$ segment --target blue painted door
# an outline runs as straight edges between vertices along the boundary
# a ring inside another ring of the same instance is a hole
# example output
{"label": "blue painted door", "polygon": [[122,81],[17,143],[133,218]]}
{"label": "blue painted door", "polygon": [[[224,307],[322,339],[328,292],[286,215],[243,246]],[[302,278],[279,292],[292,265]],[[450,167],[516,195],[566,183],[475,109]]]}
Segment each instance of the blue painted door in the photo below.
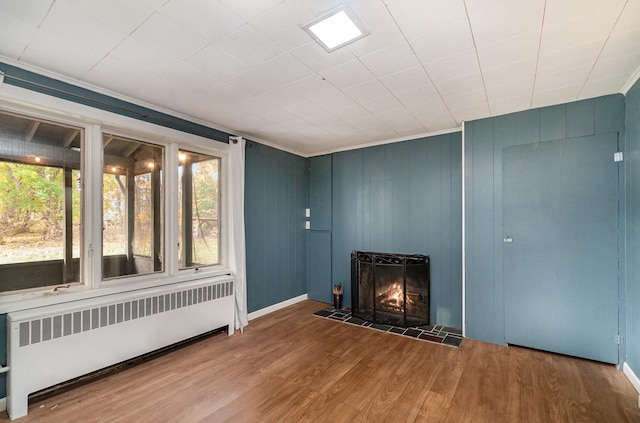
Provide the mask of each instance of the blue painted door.
{"label": "blue painted door", "polygon": [[612,159],[617,147],[616,133],[597,136],[514,146],[503,149],[503,200],[505,319],[507,343],[612,363],[618,363],[618,241],[618,164]]}

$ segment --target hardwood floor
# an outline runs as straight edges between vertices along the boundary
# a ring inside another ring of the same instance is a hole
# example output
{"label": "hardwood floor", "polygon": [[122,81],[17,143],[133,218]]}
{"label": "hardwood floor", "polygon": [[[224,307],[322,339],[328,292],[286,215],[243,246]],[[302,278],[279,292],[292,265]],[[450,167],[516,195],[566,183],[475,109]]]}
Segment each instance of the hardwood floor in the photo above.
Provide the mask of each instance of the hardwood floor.
{"label": "hardwood floor", "polygon": [[[404,422],[640,422],[636,392],[624,375],[613,366],[520,348],[498,346],[466,339],[458,349],[392,335],[312,316],[324,304],[311,301],[306,301],[255,320],[241,333],[214,336],[134,367],[31,405],[28,416],[18,422]],[[4,412],[0,422],[9,421]]]}

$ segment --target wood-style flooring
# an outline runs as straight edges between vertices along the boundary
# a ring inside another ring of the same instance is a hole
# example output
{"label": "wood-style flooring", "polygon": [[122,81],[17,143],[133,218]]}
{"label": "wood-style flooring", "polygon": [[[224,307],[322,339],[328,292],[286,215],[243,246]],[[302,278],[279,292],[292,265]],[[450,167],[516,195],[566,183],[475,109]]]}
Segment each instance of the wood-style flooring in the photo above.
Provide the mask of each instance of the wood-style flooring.
{"label": "wood-style flooring", "polygon": [[[280,422],[545,422],[640,422],[637,394],[625,375],[613,366],[520,348],[499,346],[465,339],[459,348],[433,344],[311,316],[325,304],[305,301],[252,321],[245,331],[229,337],[224,334],[205,339],[147,362],[42,401],[29,405],[29,415],[19,422]],[[0,418],[0,422],[9,421],[5,411]]]}

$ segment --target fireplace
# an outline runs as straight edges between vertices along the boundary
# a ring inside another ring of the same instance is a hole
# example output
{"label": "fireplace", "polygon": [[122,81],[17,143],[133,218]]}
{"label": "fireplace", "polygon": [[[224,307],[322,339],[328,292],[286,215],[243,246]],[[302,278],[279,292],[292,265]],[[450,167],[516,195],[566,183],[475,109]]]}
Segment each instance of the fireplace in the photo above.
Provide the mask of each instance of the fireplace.
{"label": "fireplace", "polygon": [[430,263],[429,256],[371,252],[353,251],[351,255],[351,284],[352,312],[353,316],[375,323],[406,327],[428,325],[430,317]]}

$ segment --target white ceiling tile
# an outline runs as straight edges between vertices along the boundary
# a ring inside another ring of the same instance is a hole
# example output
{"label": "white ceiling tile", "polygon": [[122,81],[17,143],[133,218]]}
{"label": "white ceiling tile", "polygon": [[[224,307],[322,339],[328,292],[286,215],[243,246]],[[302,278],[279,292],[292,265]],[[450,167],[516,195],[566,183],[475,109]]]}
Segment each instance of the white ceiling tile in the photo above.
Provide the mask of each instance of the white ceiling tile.
{"label": "white ceiling tile", "polygon": [[354,119],[366,118],[370,118],[373,116],[367,110],[360,105],[356,103],[351,100],[350,105],[338,107],[331,110],[332,112],[343,119],[350,121]]}
{"label": "white ceiling tile", "polygon": [[38,30],[34,35],[27,48],[23,53],[20,60],[26,63],[44,68],[73,78],[77,78],[83,75],[99,62],[103,58],[103,53],[92,50],[88,48],[75,39],[61,37],[44,30]]}
{"label": "white ceiling tile", "polygon": [[141,41],[131,37],[128,37],[119,44],[109,55],[126,63],[129,63],[142,69],[157,75],[161,74],[176,66],[181,60],[167,53],[154,43],[149,43]]}
{"label": "white ceiling tile", "polygon": [[626,55],[632,54],[640,51],[640,29],[635,29],[637,30],[612,35],[608,38],[600,57],[606,57],[604,58]]}
{"label": "white ceiling tile", "polygon": [[469,17],[474,39],[477,45],[492,44],[528,33],[528,32],[539,31],[542,26],[544,12],[545,0],[529,0],[525,1],[519,0],[507,4],[503,7],[493,9],[488,13],[483,13],[472,15]]}
{"label": "white ceiling tile", "polygon": [[494,67],[482,68],[483,79],[486,87],[494,86],[523,79],[533,79],[535,76],[537,60],[535,57],[517,62],[512,62],[502,66]]}
{"label": "white ceiling tile", "polygon": [[245,72],[234,77],[227,79],[226,82],[236,88],[239,92],[247,94],[248,93],[254,95],[265,93],[274,89],[281,85],[274,80],[271,74],[266,73],[257,68],[251,68]]}
{"label": "white ceiling tile", "polygon": [[634,31],[638,29],[638,22],[640,22],[640,1],[635,0],[633,1],[627,1],[625,6],[617,22],[613,32],[615,34],[620,34],[625,32]]}
{"label": "white ceiling tile", "polygon": [[375,114],[391,110],[395,110],[401,108],[405,111],[403,104],[395,97],[391,95],[388,95],[383,97],[377,98],[375,100],[365,101],[361,102],[360,104],[371,113]]}
{"label": "white ceiling tile", "polygon": [[471,105],[482,105],[487,106],[487,98],[484,89],[478,89],[464,93],[452,95],[448,95],[444,96],[444,101],[446,104],[447,108],[451,110],[455,109],[459,109],[467,107]]}
{"label": "white ceiling tile", "polygon": [[379,51],[359,57],[361,61],[375,76],[380,77],[401,71],[420,64],[413,51],[405,41],[398,43]]}
{"label": "white ceiling tile", "polygon": [[546,0],[545,25],[549,24],[551,25],[573,20],[579,20],[586,23],[594,17],[598,17],[604,21],[615,21],[625,5],[626,0],[608,0],[604,2],[601,0]]}
{"label": "white ceiling tile", "polygon": [[610,94],[619,93],[621,88],[620,83],[620,76],[616,74],[616,75],[607,77],[600,79],[589,79],[581,91],[578,97],[579,99],[590,98]]}
{"label": "white ceiling tile", "polygon": [[347,49],[338,49],[328,54],[317,42],[312,41],[290,51],[290,53],[311,68],[320,73],[324,70],[345,63],[354,59],[354,55]]}
{"label": "white ceiling tile", "polygon": [[338,89],[332,86],[328,86],[324,93],[309,98],[312,102],[327,110],[335,110],[336,108],[343,107],[352,103],[352,99],[344,93]]}
{"label": "white ceiling tile", "polygon": [[288,82],[295,81],[308,77],[317,75],[314,72],[289,53],[283,53],[275,58],[257,67],[256,70],[270,76],[271,79],[279,85],[283,85]]}
{"label": "white ceiling tile", "polygon": [[300,118],[291,113],[279,107],[273,107],[273,106],[262,112],[262,117],[273,122],[277,122],[282,123],[294,121]]}
{"label": "white ceiling tile", "polygon": [[[491,14],[495,10],[497,10],[509,5],[511,3],[515,0],[482,0],[483,1],[466,1],[465,3],[469,16],[480,14]],[[530,1],[528,0],[516,0],[517,1]]]}
{"label": "white ceiling tile", "polygon": [[193,32],[209,42],[214,42],[244,25],[246,21],[219,2],[210,0],[170,0],[158,11],[167,18]]}
{"label": "white ceiling tile", "polygon": [[115,30],[110,27],[105,25],[95,18],[85,16],[77,9],[67,2],[56,2],[40,26],[40,28],[49,32],[65,38],[74,39],[80,42],[89,48],[100,52],[104,55],[110,51],[124,39],[128,34],[124,32]]}
{"label": "white ceiling tile", "polygon": [[351,97],[354,101],[359,102],[364,102],[388,96],[389,92],[384,85],[377,80],[373,80],[356,86],[345,88],[345,93]]}
{"label": "white ceiling tile", "polygon": [[379,118],[367,112],[366,114],[348,119],[349,122],[356,127],[361,128],[359,129],[375,127],[381,125],[382,123]]}
{"label": "white ceiling tile", "polygon": [[533,89],[534,79],[531,78],[487,87],[486,91],[490,106],[497,102],[512,98],[527,97],[531,100]]}
{"label": "white ceiling tile", "polygon": [[636,52],[626,55],[606,57],[602,57],[598,60],[589,77],[594,80],[607,78],[613,75],[617,75],[620,81],[625,81],[619,86],[620,90],[626,82],[634,73],[639,68],[640,58],[640,50],[636,51]]}
{"label": "white ceiling tile", "polygon": [[603,41],[597,41],[562,50],[557,50],[550,52],[541,52],[538,63],[537,71],[541,73],[553,72],[568,68],[591,66],[594,64],[603,47]]}
{"label": "white ceiling tile", "polygon": [[418,65],[384,77],[380,78],[380,80],[391,92],[396,93],[412,90],[416,87],[432,84],[428,76],[422,65]]}
{"label": "white ceiling tile", "polygon": [[0,12],[13,16],[27,23],[35,26],[39,26],[54,2],[54,0],[41,0],[19,1],[13,1],[5,0],[0,2]]}
{"label": "white ceiling tile", "polygon": [[357,59],[355,59],[345,63],[325,70],[322,74],[328,82],[338,87],[343,88],[356,85],[375,79],[374,75]]}
{"label": "white ceiling tile", "polygon": [[301,26],[312,20],[315,16],[311,11],[300,3],[299,0],[285,0],[256,19],[252,21],[252,25],[257,29],[286,50],[290,50],[308,43],[311,39]]}
{"label": "white ceiling tile", "polygon": [[239,101],[239,93],[237,89],[220,79],[185,62],[183,62],[162,75],[163,80],[174,85],[186,87],[194,91],[212,95],[220,100],[227,101]]}
{"label": "white ceiling tile", "polygon": [[479,104],[473,104],[461,106],[457,108],[452,108],[452,112],[457,122],[468,121],[483,118],[490,116],[489,106],[485,103],[481,103]]}
{"label": "white ceiling tile", "polygon": [[177,24],[156,12],[130,36],[144,43],[157,46],[166,54],[179,59],[186,59],[202,49],[209,43],[206,40],[190,31],[184,27]]}
{"label": "white ceiling tile", "polygon": [[383,123],[381,123],[376,126],[368,127],[362,129],[363,133],[373,138],[372,141],[381,141],[394,138],[396,138],[400,135],[387,125]]}
{"label": "white ceiling tile", "polygon": [[[385,7],[383,1],[373,0],[349,0],[348,5],[352,10],[360,19],[365,16],[377,12]],[[316,15],[321,15],[345,3],[345,0],[302,0],[301,2]]]}
{"label": "white ceiling tile", "polygon": [[540,49],[542,54],[570,48],[596,41],[603,44],[613,28],[614,20],[606,22],[596,16],[589,18],[589,21],[576,20],[547,25],[543,28]]}
{"label": "white ceiling tile", "polygon": [[429,83],[422,86],[417,86],[411,89],[399,92],[394,91],[394,95],[407,107],[431,101],[441,101],[440,95],[433,84]]}
{"label": "white ceiling tile", "polygon": [[405,37],[412,39],[421,34],[432,32],[434,27],[439,28],[441,25],[457,21],[466,21],[467,17],[464,2],[461,0],[450,0],[446,1],[434,0],[406,0],[393,2],[387,6],[395,20],[401,27]]}
{"label": "white ceiling tile", "polygon": [[358,56],[362,56],[382,49],[404,40],[405,38],[392,18],[389,14],[386,9],[376,9],[376,12],[360,17],[365,27],[371,33],[355,42],[344,47]]}
{"label": "white ceiling tile", "polygon": [[[86,19],[97,21],[103,26],[109,27],[116,31],[127,35],[131,33],[153,14],[156,9],[137,1],[133,0],[93,0],[89,1],[69,0],[56,0],[56,6],[63,2],[76,12]],[[71,28],[77,23],[74,19]]]}
{"label": "white ceiling tile", "polygon": [[302,102],[296,103],[292,105],[283,107],[287,111],[291,113],[304,119],[307,115],[308,116],[316,114],[326,111],[324,109],[312,102],[308,100],[303,100]]}
{"label": "white ceiling tile", "polygon": [[301,94],[287,87],[282,87],[282,86],[275,89],[262,94],[255,97],[259,98],[264,97],[269,101],[275,105],[279,107],[283,107],[291,105],[300,102],[302,98]]}
{"label": "white ceiling tile", "polygon": [[215,46],[230,55],[236,57],[242,61],[252,66],[258,65],[276,57],[285,51],[272,41],[258,31],[252,26],[248,24],[242,27],[221,40]]}
{"label": "white ceiling tile", "polygon": [[82,77],[82,80],[113,91],[127,95],[136,90],[147,81],[151,80],[155,75],[115,58],[111,57],[106,57]]}
{"label": "white ceiling tile", "polygon": [[445,111],[439,114],[435,113],[429,113],[421,115],[416,115],[416,119],[425,127],[427,131],[436,131],[452,129],[457,128],[458,124],[451,115],[449,111],[445,109]]}
{"label": "white ceiling tile", "polygon": [[581,85],[585,83],[587,78],[591,71],[592,67],[590,66],[583,66],[572,68],[566,68],[562,70],[548,73],[538,72],[535,83],[535,90],[545,91],[554,89],[555,88],[578,85]]}
{"label": "white ceiling tile", "polygon": [[317,75],[313,75],[285,85],[284,87],[289,91],[295,93],[303,98],[308,99],[324,94],[329,89],[334,88],[330,82]]}
{"label": "white ceiling tile", "polygon": [[186,61],[202,71],[210,73],[216,77],[225,80],[236,76],[248,70],[249,66],[244,62],[222,50],[216,45],[211,45],[199,52],[194,56]]}
{"label": "white ceiling tile", "polygon": [[0,12],[0,22],[3,22],[0,26],[0,54],[15,60],[19,59],[22,53],[37,30],[37,27],[7,14]]}
{"label": "white ceiling tile", "polygon": [[240,1],[236,0],[218,0],[223,4],[247,21],[251,21],[274,7],[283,0],[244,0]]}
{"label": "white ceiling tile", "polygon": [[372,34],[330,54],[308,38],[299,26],[315,15],[334,7],[345,0],[55,0],[0,0],[0,55],[135,98],[230,131],[247,134],[294,151],[312,153],[459,127],[459,121],[618,92],[640,66],[640,0],[448,0],[349,0],[349,4]]}
{"label": "white ceiling tile", "polygon": [[479,73],[478,59],[477,59],[475,50],[469,50],[462,53],[432,62],[426,63],[424,65],[430,77],[437,86],[439,82],[453,79],[457,79],[463,76]]}
{"label": "white ceiling tile", "polygon": [[509,63],[518,62],[532,58],[537,58],[540,41],[540,31],[533,31],[511,38],[504,39],[497,42],[478,46],[478,56],[480,63],[483,68],[491,68],[503,66]]}
{"label": "white ceiling tile", "polygon": [[441,81],[436,83],[435,85],[438,90],[443,96],[456,95],[463,95],[466,93],[478,90],[483,90],[484,88],[482,76],[479,72],[472,74],[463,76],[458,78]]}
{"label": "white ceiling tile", "polygon": [[525,96],[517,97],[493,101],[490,104],[490,110],[492,116],[496,116],[515,112],[529,109],[531,105],[532,98],[530,94]]}
{"label": "white ceiling tile", "polygon": [[558,87],[547,90],[541,90],[535,89],[532,104],[534,108],[570,102],[576,100],[584,84],[575,84],[570,86]]}
{"label": "white ceiling tile", "polygon": [[458,21],[444,25],[436,31],[432,30],[409,40],[411,45],[422,62],[426,63],[441,59],[474,49],[474,44],[470,29],[466,20]]}

